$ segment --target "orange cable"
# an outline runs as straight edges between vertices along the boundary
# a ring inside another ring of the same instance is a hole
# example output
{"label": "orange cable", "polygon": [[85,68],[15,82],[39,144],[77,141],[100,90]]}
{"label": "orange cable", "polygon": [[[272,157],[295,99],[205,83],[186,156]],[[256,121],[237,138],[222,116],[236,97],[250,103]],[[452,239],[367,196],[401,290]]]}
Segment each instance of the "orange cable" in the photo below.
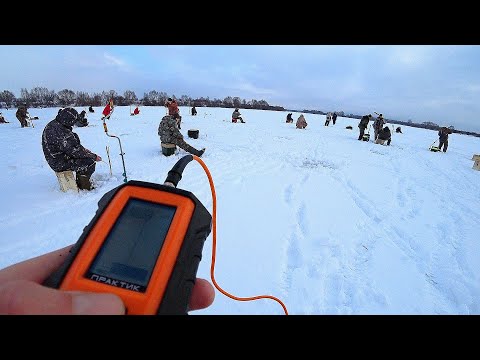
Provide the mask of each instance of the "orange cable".
{"label": "orange cable", "polygon": [[216,289],[226,296],[238,301],[249,301],[261,299],[271,299],[278,302],[282,307],[286,315],[288,315],[288,311],[286,307],[282,301],[277,298],[273,296],[267,295],[263,295],[251,297],[239,297],[232,295],[226,291],[221,288],[217,283],[214,276],[214,272],[216,253],[216,198],[215,189],[211,175],[205,163],[197,156],[193,155],[193,159],[200,163],[200,164],[206,173],[210,184],[212,194],[213,206],[213,221],[212,225],[213,229],[212,254],[211,270],[210,271],[211,275],[211,279]]}

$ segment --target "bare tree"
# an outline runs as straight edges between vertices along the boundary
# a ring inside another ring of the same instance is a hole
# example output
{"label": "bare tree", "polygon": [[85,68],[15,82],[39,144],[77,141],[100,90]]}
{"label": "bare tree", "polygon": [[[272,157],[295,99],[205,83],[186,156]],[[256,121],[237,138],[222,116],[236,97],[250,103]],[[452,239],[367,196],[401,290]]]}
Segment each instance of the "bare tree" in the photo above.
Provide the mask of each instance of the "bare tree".
{"label": "bare tree", "polygon": [[261,110],[266,110],[270,107],[267,101],[266,101],[262,99],[263,100],[258,101],[258,108],[263,109]]}
{"label": "bare tree", "polygon": [[94,93],[92,97],[91,98],[91,106],[101,106],[102,104],[102,94],[98,93]]}
{"label": "bare tree", "polygon": [[47,104],[47,98],[51,91],[44,87],[34,87],[30,92],[30,102],[31,100],[30,106],[37,107],[42,106],[46,106]]}
{"label": "bare tree", "polygon": [[233,100],[231,96],[227,96],[223,101],[223,105],[226,107],[231,107],[235,106],[233,104]]}
{"label": "bare tree", "polygon": [[179,103],[180,106],[189,106],[191,101],[191,99],[190,97],[186,95],[182,95],[180,98]]}
{"label": "bare tree", "polygon": [[115,104],[115,101],[118,96],[115,90],[111,90],[107,92],[106,91],[102,91],[101,98],[102,96],[102,104],[106,104],[110,99],[113,99]]}
{"label": "bare tree", "polygon": [[75,104],[75,94],[72,90],[64,89],[57,93],[58,100],[60,105],[65,107],[66,106],[71,106]]}
{"label": "bare tree", "polygon": [[165,92],[160,92],[158,95],[158,99],[159,105],[164,105],[166,101],[168,98],[168,94]]}
{"label": "bare tree", "polygon": [[16,99],[14,94],[11,92],[7,90],[4,90],[4,91],[0,93],[0,103],[2,103],[2,105],[5,105],[7,109],[13,107],[15,100]]}
{"label": "bare tree", "polygon": [[76,93],[76,106],[88,106],[91,102],[91,98],[89,94],[88,93],[79,91],[79,92]]}
{"label": "bare tree", "polygon": [[43,105],[48,106],[46,107],[51,107],[55,106],[56,98],[57,100],[57,95],[54,90],[48,90],[43,94],[45,103]]}
{"label": "bare tree", "polygon": [[251,100],[247,102],[249,103],[246,104],[248,104],[250,108],[255,109],[259,108],[258,107],[258,101],[254,99]]}
{"label": "bare tree", "polygon": [[241,99],[238,97],[234,97],[232,101],[233,101],[233,106],[236,108],[240,108],[241,106]]}
{"label": "bare tree", "polygon": [[21,88],[21,96],[18,100],[17,98],[17,102],[26,103],[28,107],[29,107],[32,102],[32,99],[30,94],[28,90],[24,88]]}
{"label": "bare tree", "polygon": [[155,90],[153,90],[149,92],[144,94],[143,101],[145,105],[150,106],[154,106],[158,104],[158,99],[160,94]]}
{"label": "bare tree", "polygon": [[125,91],[123,96],[125,101],[126,105],[130,105],[135,104],[138,102],[138,99],[135,93],[136,92],[130,91],[132,90],[128,90],[126,91]]}

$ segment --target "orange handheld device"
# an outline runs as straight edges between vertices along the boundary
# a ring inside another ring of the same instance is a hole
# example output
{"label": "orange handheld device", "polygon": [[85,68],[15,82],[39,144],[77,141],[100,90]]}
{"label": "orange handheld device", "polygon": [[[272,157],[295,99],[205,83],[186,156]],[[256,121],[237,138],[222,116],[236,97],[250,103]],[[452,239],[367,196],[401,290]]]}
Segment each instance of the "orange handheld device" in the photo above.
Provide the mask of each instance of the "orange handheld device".
{"label": "orange handheld device", "polygon": [[67,290],[114,293],[121,297],[129,314],[187,314],[191,291],[194,285],[204,243],[212,229],[212,216],[202,204],[192,193],[175,187],[181,177],[181,172],[172,168],[164,185],[131,180],[106,193],[98,203],[98,210],[77,241],[63,265],[43,283],[47,286]]}

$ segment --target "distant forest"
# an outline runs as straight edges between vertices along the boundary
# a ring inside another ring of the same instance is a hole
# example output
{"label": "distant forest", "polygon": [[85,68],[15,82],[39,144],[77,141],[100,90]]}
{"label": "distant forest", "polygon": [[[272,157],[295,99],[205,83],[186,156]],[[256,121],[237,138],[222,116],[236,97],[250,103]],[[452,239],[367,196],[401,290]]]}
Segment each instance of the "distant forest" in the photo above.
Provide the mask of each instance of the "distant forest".
{"label": "distant forest", "polygon": [[[64,89],[58,92],[42,87],[36,87],[30,90],[22,88],[20,97],[16,98],[14,94],[8,90],[0,91],[0,107],[7,108],[18,107],[19,104],[26,103],[28,108],[55,107],[60,107],[73,106],[77,107],[92,106],[101,106],[107,103],[108,99],[113,99],[115,105],[122,106],[136,105],[147,106],[164,106],[166,99],[170,97],[176,100],[179,106],[214,107],[233,108],[254,109],[276,111],[284,111],[299,112],[325,115],[329,110],[325,111],[304,109],[302,110],[286,109],[281,106],[274,106],[269,104],[264,100],[248,100],[237,97],[226,96],[223,100],[215,98],[203,97],[195,98],[185,95],[178,97],[154,90],[145,93],[141,99],[138,98],[134,91],[128,90],[121,95],[114,90],[104,91],[97,93],[90,94],[86,92],[74,91],[68,89]],[[388,123],[435,130],[440,129],[439,125],[432,122],[414,123],[410,120],[404,121],[393,119],[385,118]],[[335,111],[339,116],[349,118],[360,119],[363,115],[351,114],[346,114],[342,111]],[[451,126],[452,132],[480,137],[479,133],[458,130]]]}

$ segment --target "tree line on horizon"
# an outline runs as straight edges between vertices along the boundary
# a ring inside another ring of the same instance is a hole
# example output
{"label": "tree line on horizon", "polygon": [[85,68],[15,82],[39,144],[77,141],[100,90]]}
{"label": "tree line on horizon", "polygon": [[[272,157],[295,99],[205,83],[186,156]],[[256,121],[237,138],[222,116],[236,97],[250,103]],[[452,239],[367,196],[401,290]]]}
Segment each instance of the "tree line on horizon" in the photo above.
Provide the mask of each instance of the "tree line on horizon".
{"label": "tree line on horizon", "polygon": [[[57,92],[44,87],[36,87],[30,90],[23,88],[21,89],[19,99],[11,91],[7,90],[0,92],[0,106],[7,108],[18,107],[19,104],[26,103],[28,108],[49,107],[59,107],[74,106],[78,107],[93,106],[103,106],[112,98],[115,105],[122,106],[138,105],[141,106],[163,106],[169,97],[175,99],[179,106],[214,107],[253,109],[262,110],[299,112],[324,115],[328,113],[320,110],[290,110],[280,106],[269,105],[267,101],[254,99],[250,100],[242,99],[238,97],[227,96],[223,100],[215,98],[211,99],[208,97],[193,98],[187,95],[182,95],[178,97],[154,90],[144,93],[143,98],[139,99],[134,91],[130,90],[126,90],[123,95],[119,94],[114,90],[104,91],[91,94],[87,92],[64,89]],[[394,119],[385,118],[389,123],[396,124],[401,124],[413,127],[424,128],[434,130],[438,130],[440,126],[432,122],[414,123],[410,120],[406,121],[402,121]],[[343,117],[360,119],[363,115],[350,114],[346,114],[342,111],[336,111],[337,115]],[[450,126],[453,132],[480,137],[480,134],[473,132],[457,130]]]}
{"label": "tree line on horizon", "polygon": [[169,97],[175,99],[179,106],[214,107],[239,108],[267,110],[284,111],[284,107],[270,105],[264,100],[248,100],[237,97],[227,96],[223,100],[215,98],[203,97],[195,98],[185,95],[178,97],[154,90],[144,93],[143,98],[139,99],[133,90],[126,90],[122,95],[113,90],[90,94],[85,92],[66,89],[56,92],[43,87],[36,87],[30,90],[22,88],[20,92],[20,97],[18,98],[9,90],[0,91],[0,104],[6,108],[16,107],[20,104],[26,103],[28,107],[32,108],[39,107],[58,107],[75,106],[79,107],[90,106],[103,106],[111,99],[113,99],[114,104],[120,106],[138,105],[147,106],[163,106]]}

